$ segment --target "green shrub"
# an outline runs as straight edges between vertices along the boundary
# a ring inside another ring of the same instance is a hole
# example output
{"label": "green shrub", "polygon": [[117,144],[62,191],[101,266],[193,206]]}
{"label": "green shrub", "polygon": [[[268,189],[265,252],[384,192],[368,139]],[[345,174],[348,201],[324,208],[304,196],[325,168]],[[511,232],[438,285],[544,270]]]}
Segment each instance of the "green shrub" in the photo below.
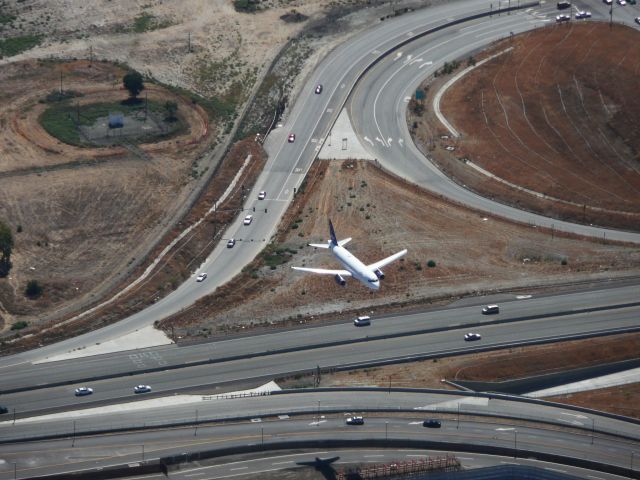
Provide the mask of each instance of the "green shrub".
{"label": "green shrub", "polygon": [[19,321],[11,325],[11,330],[20,330],[25,328],[28,326],[28,322],[24,321]]}
{"label": "green shrub", "polygon": [[427,262],[427,266],[430,268],[432,268],[436,267],[436,262],[434,260],[430,260]]}
{"label": "green shrub", "polygon": [[27,284],[25,291],[25,295],[30,298],[35,298],[39,297],[42,293],[43,292],[43,288],[39,283],[37,280],[30,280]]}

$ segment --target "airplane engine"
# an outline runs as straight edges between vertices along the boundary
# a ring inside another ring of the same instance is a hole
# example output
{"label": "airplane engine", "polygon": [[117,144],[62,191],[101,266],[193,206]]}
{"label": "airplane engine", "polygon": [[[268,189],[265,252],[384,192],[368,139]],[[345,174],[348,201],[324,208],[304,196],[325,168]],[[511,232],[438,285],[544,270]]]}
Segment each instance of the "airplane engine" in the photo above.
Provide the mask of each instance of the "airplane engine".
{"label": "airplane engine", "polygon": [[336,283],[343,287],[346,285],[346,281],[341,275],[337,274],[336,274],[334,278]]}
{"label": "airplane engine", "polygon": [[383,271],[379,269],[376,269],[374,272],[378,278],[379,279],[384,279],[385,277],[385,275]]}

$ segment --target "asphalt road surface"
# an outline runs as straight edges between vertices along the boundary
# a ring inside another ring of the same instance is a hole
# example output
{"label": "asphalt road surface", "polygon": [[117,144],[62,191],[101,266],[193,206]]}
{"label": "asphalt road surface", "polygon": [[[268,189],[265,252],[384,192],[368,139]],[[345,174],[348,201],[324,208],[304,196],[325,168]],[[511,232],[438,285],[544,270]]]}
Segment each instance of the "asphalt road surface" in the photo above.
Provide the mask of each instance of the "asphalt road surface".
{"label": "asphalt road surface", "polygon": [[[34,425],[18,423],[10,428],[15,434],[48,433],[66,427],[70,438],[22,444],[2,444],[0,475],[11,475],[12,462],[17,462],[31,474],[48,469],[68,469],[71,463],[77,468],[142,460],[142,444],[147,459],[216,447],[325,438],[352,439],[397,439],[432,440],[459,443],[487,445],[552,453],[629,467],[632,455],[640,446],[637,426],[595,415],[589,415],[567,409],[495,399],[466,397],[460,394],[448,395],[395,392],[316,392],[213,401],[199,407],[199,420],[249,414],[253,419],[214,425],[191,425],[176,429],[134,432],[123,434],[84,437],[79,434],[87,429],[121,424],[138,425],[138,420],[115,415],[104,415],[75,422],[77,436],[73,438],[71,422],[44,422]],[[192,410],[177,408],[172,415],[192,423],[198,414]],[[365,426],[346,426],[345,417],[361,413],[365,418]],[[424,429],[422,419],[442,418],[442,429]],[[369,410],[407,410],[399,413],[365,413]],[[161,408],[148,413],[148,418],[166,415]],[[306,412],[305,416],[281,416],[287,412]],[[494,415],[509,417],[497,420]],[[458,403],[462,416],[457,415]],[[634,438],[624,438],[619,435],[628,435]],[[2,427],[3,436],[8,428]]]}
{"label": "asphalt road surface", "polygon": [[[2,404],[22,415],[37,411],[94,405],[98,402],[111,403],[140,397],[133,394],[133,386],[140,384],[150,384],[156,394],[178,391],[188,392],[203,386],[252,381],[256,384],[264,380],[303,371],[311,371],[317,367],[357,366],[368,363],[470,352],[480,349],[492,349],[526,343],[571,338],[581,334],[594,334],[640,328],[637,321],[640,311],[636,286],[502,302],[499,315],[481,315],[479,306],[463,306],[430,312],[373,319],[372,326],[356,328],[350,322],[186,347],[164,347],[138,353],[127,352],[45,364],[0,367],[0,380],[3,386]],[[72,394],[77,386],[91,386],[95,393],[85,397],[76,397]],[[480,333],[483,339],[475,342],[465,342],[462,336],[469,331]],[[74,380],[91,376],[109,376],[113,378],[80,383]],[[261,355],[224,360],[230,356],[252,351]],[[157,367],[159,371],[136,374],[142,367]],[[184,367],[176,370],[167,368],[181,363]],[[208,363],[216,356],[220,362]],[[29,390],[5,393],[22,388]],[[291,350],[278,353],[283,347]],[[305,345],[314,348],[298,349]]]}

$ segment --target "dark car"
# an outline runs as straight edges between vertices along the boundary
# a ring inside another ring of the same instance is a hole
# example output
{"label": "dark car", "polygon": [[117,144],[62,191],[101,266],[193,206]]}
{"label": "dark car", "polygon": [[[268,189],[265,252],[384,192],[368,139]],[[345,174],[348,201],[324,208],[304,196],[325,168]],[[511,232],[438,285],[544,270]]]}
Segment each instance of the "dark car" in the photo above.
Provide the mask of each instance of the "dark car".
{"label": "dark car", "polygon": [[482,338],[480,334],[471,332],[464,335],[464,340],[467,341],[476,341],[481,339]]}
{"label": "dark car", "polygon": [[318,84],[315,89],[315,93],[317,94],[321,94],[323,88],[321,84]]}
{"label": "dark car", "polygon": [[0,414],[4,414],[8,413],[8,408],[3,406],[0,406]]}
{"label": "dark car", "polygon": [[427,419],[423,421],[423,427],[432,428],[441,428],[441,424],[440,420],[436,419]]}
{"label": "dark car", "polygon": [[353,416],[355,417],[350,417],[346,419],[346,424],[349,425],[363,425],[364,423],[364,418],[360,416]]}
{"label": "dark car", "polygon": [[557,3],[557,9],[566,9],[571,7],[571,3],[568,1],[560,1],[558,2]]}

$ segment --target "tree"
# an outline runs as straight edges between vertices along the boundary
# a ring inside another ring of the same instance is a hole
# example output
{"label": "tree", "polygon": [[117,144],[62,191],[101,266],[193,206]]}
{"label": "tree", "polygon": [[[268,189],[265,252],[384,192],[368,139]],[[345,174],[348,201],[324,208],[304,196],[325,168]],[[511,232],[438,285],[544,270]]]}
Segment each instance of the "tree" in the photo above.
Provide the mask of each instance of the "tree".
{"label": "tree", "polygon": [[43,288],[39,283],[37,280],[30,280],[27,284],[25,291],[26,296],[33,299],[38,297],[42,294]]}
{"label": "tree", "polygon": [[178,109],[178,106],[176,102],[172,101],[166,101],[164,105],[166,112],[165,120],[170,121],[175,121],[176,119],[176,113]]}
{"label": "tree", "polygon": [[129,91],[131,97],[135,99],[137,96],[144,88],[143,80],[142,76],[138,71],[132,70],[127,73],[123,78],[123,84],[125,88]]}
{"label": "tree", "polygon": [[7,225],[0,221],[0,277],[6,277],[8,274],[12,266],[10,259],[14,243],[13,242],[13,238],[11,230]]}

